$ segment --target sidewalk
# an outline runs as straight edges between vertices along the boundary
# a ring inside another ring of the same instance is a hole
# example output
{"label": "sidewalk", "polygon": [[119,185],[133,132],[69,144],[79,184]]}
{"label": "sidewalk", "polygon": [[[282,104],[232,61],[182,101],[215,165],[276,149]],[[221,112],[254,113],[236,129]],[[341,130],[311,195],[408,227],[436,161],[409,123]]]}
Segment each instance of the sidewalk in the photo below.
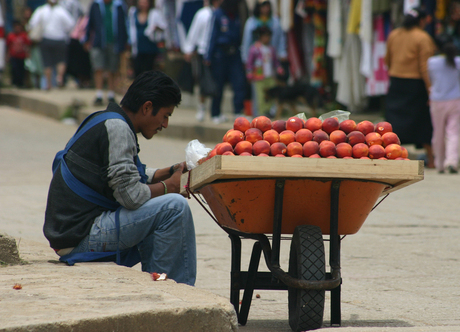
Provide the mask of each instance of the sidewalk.
{"label": "sidewalk", "polygon": [[[188,201],[194,216],[197,239],[198,269],[196,288],[175,284],[171,281],[153,282],[149,275],[134,269],[95,263],[80,264],[71,268],[54,263],[57,258],[42,235],[43,218],[51,172],[51,160],[74,132],[76,128],[48,118],[9,107],[0,107],[0,232],[9,234],[18,241],[21,255],[30,265],[0,267],[0,331],[160,331],[208,331],[289,332],[287,292],[259,290],[255,292],[247,325],[238,327],[229,301],[230,241],[226,233],[215,224],[195,200]],[[342,331],[371,332],[460,331],[458,308],[460,289],[454,276],[459,274],[458,249],[460,207],[458,201],[460,177],[426,169],[424,181],[392,194],[370,214],[363,228],[356,234],[342,240]],[[167,139],[167,134],[176,123],[173,115],[170,128],[148,142],[140,136],[142,159],[147,165],[168,166],[183,158],[188,139]],[[47,93],[39,91],[26,91],[18,96],[17,91],[2,90],[0,99],[15,98],[25,104],[26,96],[30,97],[29,106],[46,102],[51,109],[53,100],[67,102],[73,96],[82,97],[86,92],[58,90]],[[213,126],[208,120],[203,123],[196,122],[193,108],[177,109],[177,121],[188,114],[189,124],[206,130],[205,125]],[[245,240],[242,249],[242,269],[247,268],[253,240]],[[289,243],[284,241],[281,254],[281,266],[288,267]],[[330,315],[327,301],[323,328],[329,328]],[[229,122],[218,127],[224,132],[231,126]],[[91,102],[95,94],[87,90],[87,101]],[[15,282],[23,285],[21,290],[12,289]],[[42,101],[32,101],[32,94]]]}

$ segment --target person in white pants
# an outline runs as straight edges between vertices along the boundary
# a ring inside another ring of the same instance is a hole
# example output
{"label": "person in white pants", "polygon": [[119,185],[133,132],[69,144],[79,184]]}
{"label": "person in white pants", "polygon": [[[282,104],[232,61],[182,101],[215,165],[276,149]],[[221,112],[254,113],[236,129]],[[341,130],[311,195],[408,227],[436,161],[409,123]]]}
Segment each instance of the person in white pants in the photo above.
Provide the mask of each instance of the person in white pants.
{"label": "person in white pants", "polygon": [[[197,11],[193,19],[185,41],[182,46],[182,52],[184,53],[184,57],[186,61],[190,62],[195,52],[197,53],[198,76],[201,75],[203,68],[203,55],[205,54],[209,40],[210,25],[213,11],[218,8],[222,0],[204,0],[204,7]],[[205,119],[205,106],[206,96],[200,92],[198,107],[197,108],[196,119],[201,122]]]}
{"label": "person in white pants", "polygon": [[428,69],[432,85],[430,93],[430,110],[433,128],[432,144],[435,160],[435,166],[439,173],[444,173],[446,169],[451,173],[458,173],[460,128],[460,56],[456,56],[457,50],[451,37],[446,34],[442,34],[436,37],[436,42],[441,54],[428,58]]}

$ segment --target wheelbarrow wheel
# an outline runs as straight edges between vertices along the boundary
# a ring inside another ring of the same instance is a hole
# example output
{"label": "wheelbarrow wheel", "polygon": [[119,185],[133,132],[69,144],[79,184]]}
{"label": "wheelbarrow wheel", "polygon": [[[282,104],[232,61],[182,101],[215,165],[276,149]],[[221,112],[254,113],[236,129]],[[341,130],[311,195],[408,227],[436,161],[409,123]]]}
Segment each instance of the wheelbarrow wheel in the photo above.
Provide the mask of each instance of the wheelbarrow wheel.
{"label": "wheelbarrow wheel", "polygon": [[[326,275],[325,268],[325,257],[323,239],[321,230],[318,226],[305,225],[295,227],[292,239],[290,251],[289,266],[289,275],[300,280],[325,280]],[[289,322],[290,326],[293,331],[302,331],[316,329],[322,326],[324,310],[325,294],[325,290],[315,290],[301,289],[289,287],[288,292],[289,316]]]}

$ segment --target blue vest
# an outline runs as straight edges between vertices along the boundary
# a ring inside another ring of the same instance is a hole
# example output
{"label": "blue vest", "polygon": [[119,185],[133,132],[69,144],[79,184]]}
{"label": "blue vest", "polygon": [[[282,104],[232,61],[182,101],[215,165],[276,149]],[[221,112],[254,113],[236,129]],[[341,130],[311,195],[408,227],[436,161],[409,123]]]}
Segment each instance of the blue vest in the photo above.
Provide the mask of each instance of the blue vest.
{"label": "blue vest", "polygon": [[[97,192],[80,181],[72,174],[67,165],[64,158],[67,153],[76,141],[90,129],[101,122],[111,119],[117,119],[126,120],[121,114],[114,112],[100,112],[86,118],[79,127],[73,137],[70,139],[65,148],[57,153],[52,166],[53,174],[60,168],[61,174],[67,186],[75,193],[88,201],[110,210],[115,210],[115,219],[117,231],[118,243],[120,229],[119,216],[121,205],[117,202],[111,200]],[[131,267],[140,262],[140,256],[136,245],[134,247],[121,251],[117,248],[117,252],[96,252],[72,253],[60,257],[60,261],[65,262],[69,265],[73,265],[77,262],[98,261],[105,262],[114,261],[119,265]],[[145,165],[141,163],[140,159],[136,155],[136,165],[141,177],[140,182],[146,183],[148,178],[145,172]]]}

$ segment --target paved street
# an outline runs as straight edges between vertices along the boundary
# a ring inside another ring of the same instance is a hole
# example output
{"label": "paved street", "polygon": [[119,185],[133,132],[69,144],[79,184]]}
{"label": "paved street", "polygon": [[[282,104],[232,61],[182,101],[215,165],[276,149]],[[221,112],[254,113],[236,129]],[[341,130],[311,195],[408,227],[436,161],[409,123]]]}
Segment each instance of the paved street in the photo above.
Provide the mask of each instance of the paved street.
{"label": "paved street", "polygon": [[[373,211],[357,234],[345,237],[342,242],[342,331],[460,331],[460,287],[458,281],[460,270],[460,203],[460,175],[438,174],[433,170],[425,170],[425,180],[392,194]],[[24,112],[13,108],[1,106],[0,114],[0,233],[6,233],[16,238],[33,241],[48,245],[42,234],[42,226],[48,186],[51,178],[51,163],[56,152],[62,148],[76,129],[75,125],[66,125],[52,119]],[[196,286],[222,296],[229,297],[230,240],[194,200],[190,200],[196,225],[198,260],[198,278]],[[288,324],[287,291],[255,291],[261,298],[254,297],[246,327],[240,327],[240,331],[291,331]],[[144,163],[157,167],[165,167],[184,159],[187,141],[155,137],[150,141],[140,138],[141,158]],[[253,240],[243,240],[243,270],[247,265]],[[282,243],[282,267],[287,268],[289,240]],[[327,296],[324,327],[328,327],[330,317]],[[217,142],[204,142],[207,146],[211,147]]]}

